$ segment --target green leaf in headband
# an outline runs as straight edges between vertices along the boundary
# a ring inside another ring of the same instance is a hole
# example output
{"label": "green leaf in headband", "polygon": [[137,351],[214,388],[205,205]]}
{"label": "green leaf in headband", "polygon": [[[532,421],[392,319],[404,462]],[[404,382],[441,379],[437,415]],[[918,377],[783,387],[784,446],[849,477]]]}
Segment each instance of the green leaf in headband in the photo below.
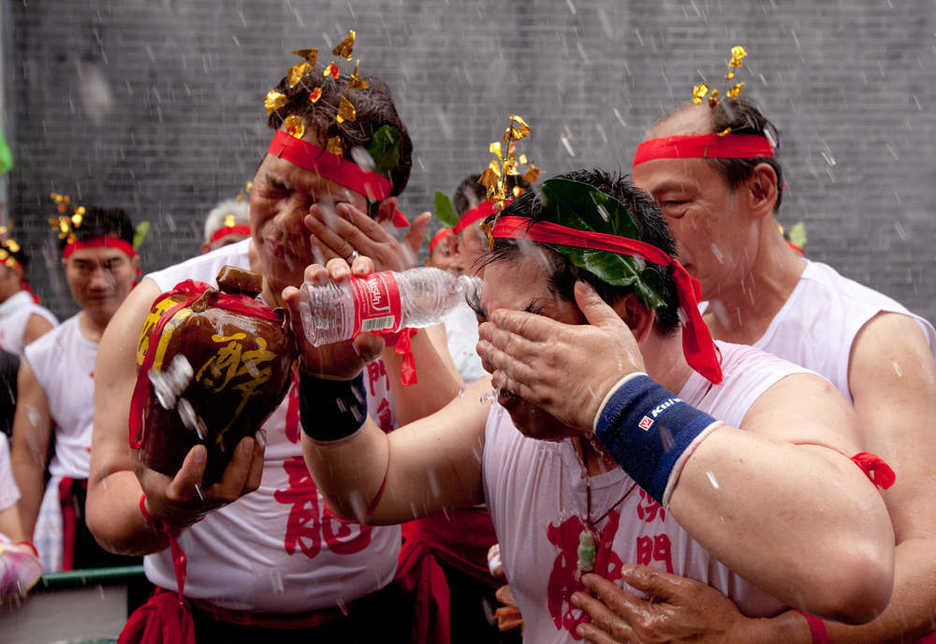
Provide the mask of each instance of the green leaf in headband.
{"label": "green leaf in headband", "polygon": [[457,219],[453,205],[448,195],[440,191],[436,191],[434,198],[434,206],[435,214],[444,227],[453,228],[457,225]]}
{"label": "green leaf in headband", "polygon": [[12,169],[13,165],[13,156],[1,131],[0,134],[0,175]]}
{"label": "green leaf in headband", "polygon": [[391,172],[398,167],[400,160],[400,149],[401,137],[399,131],[389,124],[385,124],[376,131],[367,149],[375,164],[374,171],[383,176],[389,178]]}
{"label": "green leaf in headband", "polygon": [[148,233],[150,226],[150,221],[142,221],[134,228],[133,242],[132,246],[135,251],[138,250]]}
{"label": "green leaf in headband", "polygon": [[[574,229],[608,234],[639,240],[638,229],[626,207],[621,202],[591,185],[570,179],[553,178],[545,181],[542,186],[544,219]],[[549,245],[579,268],[591,273],[601,281],[613,286],[631,287],[641,301],[650,308],[655,309],[666,306],[663,297],[664,286],[662,268],[637,257],[598,250],[551,244]]]}

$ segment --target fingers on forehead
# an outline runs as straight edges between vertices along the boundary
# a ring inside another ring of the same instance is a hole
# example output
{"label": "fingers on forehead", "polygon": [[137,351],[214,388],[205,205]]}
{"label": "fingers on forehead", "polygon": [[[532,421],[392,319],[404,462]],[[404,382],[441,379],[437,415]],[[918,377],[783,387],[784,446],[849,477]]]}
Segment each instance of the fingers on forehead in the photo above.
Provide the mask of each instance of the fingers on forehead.
{"label": "fingers on forehead", "polygon": [[548,339],[554,335],[556,323],[548,318],[520,311],[497,310],[494,314],[492,320],[496,326],[502,329],[534,341],[542,341]]}

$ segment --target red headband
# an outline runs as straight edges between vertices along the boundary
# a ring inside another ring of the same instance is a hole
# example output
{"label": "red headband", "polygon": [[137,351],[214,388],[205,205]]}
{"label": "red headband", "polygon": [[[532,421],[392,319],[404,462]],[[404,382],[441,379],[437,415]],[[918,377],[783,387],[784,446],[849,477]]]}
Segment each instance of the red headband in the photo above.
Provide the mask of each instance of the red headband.
{"label": "red headband", "polygon": [[63,255],[64,259],[68,259],[75,251],[90,248],[98,248],[102,247],[113,248],[124,253],[131,259],[135,256],[135,252],[131,244],[118,237],[108,236],[101,236],[84,240],[76,241],[70,243],[66,245],[63,251]]}
{"label": "red headband", "polygon": [[429,244],[429,252],[431,253],[438,244],[445,238],[450,235],[454,234],[453,229],[449,228],[442,229],[434,235]]}
{"label": "red headband", "polygon": [[[329,152],[309,142],[295,137],[282,130],[277,130],[268,149],[268,153],[283,159],[367,197],[373,201],[379,202],[389,197],[392,189],[392,182],[374,172],[365,171],[359,165],[340,156]],[[393,211],[393,224],[398,228],[408,227],[409,221],[397,210]]]}
{"label": "red headband", "polygon": [[454,233],[459,234],[467,227],[474,223],[485,219],[496,212],[496,206],[490,201],[482,201],[479,205],[465,213],[454,228]]}
{"label": "red headband", "polygon": [[531,227],[529,218],[511,216],[503,216],[498,219],[492,233],[495,238],[523,238],[537,242],[598,250],[639,257],[659,266],[671,266],[680,304],[683,331],[682,344],[687,364],[716,385],[722,381],[722,374],[715,345],[699,311],[698,301],[701,296],[701,288],[699,282],[687,272],[680,262],[658,248],[641,241],[604,233],[579,230],[544,221],[534,223]]}
{"label": "red headband", "polygon": [[236,225],[232,226],[224,226],[216,231],[210,236],[209,243],[213,243],[218,240],[229,235],[234,235],[234,234],[250,236],[251,234],[251,230],[249,225]]}
{"label": "red headband", "polygon": [[648,161],[660,159],[699,158],[757,158],[774,156],[774,147],[765,136],[758,135],[736,134],[720,135],[716,133],[697,135],[681,135],[645,140],[637,148],[633,162],[633,167]]}

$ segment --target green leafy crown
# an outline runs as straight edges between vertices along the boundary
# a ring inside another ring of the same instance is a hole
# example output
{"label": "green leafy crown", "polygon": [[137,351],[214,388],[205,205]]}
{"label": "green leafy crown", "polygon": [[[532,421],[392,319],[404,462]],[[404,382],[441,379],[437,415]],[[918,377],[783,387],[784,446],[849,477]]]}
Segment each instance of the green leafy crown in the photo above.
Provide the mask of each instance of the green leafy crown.
{"label": "green leafy crown", "polygon": [[401,135],[393,125],[385,124],[375,131],[367,150],[375,164],[374,171],[388,179],[392,171],[397,168],[400,162],[400,153]]}
{"label": "green leafy crown", "polygon": [[[591,185],[577,181],[553,177],[542,184],[542,211],[545,219],[569,228],[602,233],[639,240],[639,231],[626,207],[621,202]],[[613,286],[629,286],[646,306],[655,309],[666,306],[663,296],[664,282],[662,268],[641,258],[604,251],[553,244],[548,245],[567,258],[576,266],[592,274],[603,282]]]}

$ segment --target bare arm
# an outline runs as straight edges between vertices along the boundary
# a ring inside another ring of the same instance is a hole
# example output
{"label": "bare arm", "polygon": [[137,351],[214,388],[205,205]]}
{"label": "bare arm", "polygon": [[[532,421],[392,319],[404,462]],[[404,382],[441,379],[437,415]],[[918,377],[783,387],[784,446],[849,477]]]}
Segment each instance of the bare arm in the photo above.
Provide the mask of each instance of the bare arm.
{"label": "bare arm", "polygon": [[883,494],[896,534],[895,584],[892,599],[886,610],[874,621],[859,628],[828,623],[829,634],[834,641],[870,641],[889,642],[908,641],[933,631],[936,617],[936,481],[933,474],[936,461],[936,365],[918,322],[904,315],[884,313],[876,317],[863,328],[854,341],[849,371],[849,382],[858,418],[863,449],[881,456],[896,472],[896,483]]}
{"label": "bare arm", "polygon": [[44,491],[43,483],[51,434],[51,423],[47,397],[28,361],[23,357],[21,361],[17,379],[17,404],[14,420],[11,456],[13,474],[21,493],[19,508],[23,531],[30,538],[33,533]]}
{"label": "bare arm", "polygon": [[[439,511],[446,507],[477,504],[484,500],[481,476],[481,459],[484,427],[489,409],[490,380],[486,378],[475,383],[438,412],[385,435],[369,420],[363,429],[346,439],[328,443],[316,442],[303,434],[303,449],[308,466],[320,490],[326,497],[330,506],[345,517],[374,524],[398,523]],[[365,517],[365,509],[372,505],[386,473],[386,482],[379,502],[370,514]]]}
{"label": "bare arm", "polygon": [[24,329],[23,342],[24,347],[31,343],[46,333],[54,329],[54,325],[44,317],[35,313],[30,316]]}

